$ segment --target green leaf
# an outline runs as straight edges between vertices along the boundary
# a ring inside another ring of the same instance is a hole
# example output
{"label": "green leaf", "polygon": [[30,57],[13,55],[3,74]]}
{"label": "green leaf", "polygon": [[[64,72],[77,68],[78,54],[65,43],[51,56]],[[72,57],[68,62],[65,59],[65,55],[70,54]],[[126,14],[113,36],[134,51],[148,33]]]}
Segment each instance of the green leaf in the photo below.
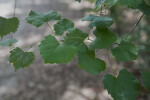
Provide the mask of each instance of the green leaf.
{"label": "green leaf", "polygon": [[106,1],[104,0],[96,0],[95,7],[94,9],[97,9],[98,7],[102,6],[102,4]]}
{"label": "green leaf", "polygon": [[139,6],[142,2],[142,0],[119,0],[119,2],[121,5],[125,5],[135,9],[139,7]]}
{"label": "green leaf", "polygon": [[83,18],[82,21],[92,21],[97,18],[101,18],[98,16],[94,16],[96,15],[89,14],[89,15]]}
{"label": "green leaf", "polygon": [[111,7],[115,5],[116,3],[117,5],[118,0],[96,0],[95,7],[94,6],[94,11],[97,11],[101,9],[101,7],[105,6],[106,7]]}
{"label": "green leaf", "polygon": [[11,33],[12,32],[16,32],[19,25],[19,21],[17,17],[7,18],[9,19],[3,18],[5,17],[0,17],[0,36],[1,38]]}
{"label": "green leaf", "polygon": [[106,66],[105,62],[100,59],[96,58],[95,57],[95,51],[90,51],[87,46],[86,46],[83,42],[80,46],[78,53],[78,58],[79,68],[80,68],[94,75],[98,74],[103,71],[104,71],[106,67],[104,66]]}
{"label": "green leaf", "polygon": [[149,92],[150,90],[150,71],[144,71],[146,72],[142,72],[141,75],[142,81],[144,85],[148,90]]}
{"label": "green leaf", "polygon": [[133,44],[127,41],[121,41],[120,45],[118,47],[114,48],[111,50],[113,55],[115,56],[117,60],[124,62],[134,60],[136,60],[138,55],[138,48]]}
{"label": "green leaf", "polygon": [[15,38],[9,38],[11,39],[6,39],[0,42],[0,45],[4,47],[6,46],[10,46],[15,43],[19,41]]}
{"label": "green leaf", "polygon": [[112,7],[113,6],[117,4],[118,0],[105,0],[105,2],[104,2],[106,6]]}
{"label": "green leaf", "polygon": [[17,48],[14,49],[10,51],[10,55],[9,60],[10,63],[13,63],[13,66],[15,67],[15,71],[16,70],[20,68],[29,67],[33,62],[35,58],[34,57],[34,53],[32,52],[25,52],[21,50],[21,49],[17,47]]}
{"label": "green leaf", "polygon": [[71,60],[77,52],[77,48],[73,46],[63,45],[65,44],[60,44],[54,36],[48,35],[50,36],[46,36],[45,39],[46,40],[43,40],[39,46],[40,53],[42,56],[46,64],[47,63],[68,63],[70,60],[71,62]]}
{"label": "green leaf", "polygon": [[90,23],[89,27],[92,28],[95,26],[95,27],[104,28],[110,27],[113,23],[113,22],[112,18],[108,17],[100,17],[93,15],[92,16],[91,14],[87,16],[82,19],[82,21],[91,21],[91,25]]}
{"label": "green leaf", "polygon": [[139,10],[141,10],[146,16],[150,17],[150,6],[148,5],[144,2],[143,3],[139,5]]}
{"label": "green leaf", "polygon": [[88,34],[83,32],[84,31],[82,31],[78,29],[75,29],[70,32],[71,33],[66,34],[66,37],[64,39],[64,44],[71,45],[76,46],[74,47],[79,47],[79,45],[83,43],[83,42],[88,36]]}
{"label": "green leaf", "polygon": [[67,31],[73,28],[74,28],[74,23],[71,21],[65,18],[66,19],[63,19],[58,22],[54,25],[54,29],[56,33],[56,35],[63,35],[65,31]]}
{"label": "green leaf", "polygon": [[106,48],[112,44],[117,40],[116,34],[110,30],[108,29],[102,29],[96,28],[96,31],[95,29],[94,33],[97,38],[91,43],[89,47],[91,50],[100,49]]}
{"label": "green leaf", "polygon": [[82,1],[80,0],[74,0],[80,2]]}
{"label": "green leaf", "polygon": [[105,89],[107,89],[109,94],[115,99],[113,100],[136,100],[136,99],[139,94],[140,90],[140,85],[137,79],[130,73],[127,70],[123,69],[125,70],[121,70],[118,77],[117,78],[109,74],[104,76],[103,81]]}
{"label": "green leaf", "polygon": [[105,28],[110,27],[113,23],[113,22],[112,18],[108,17],[101,17],[94,19],[89,26],[91,27],[89,28],[93,28],[94,26],[100,28]]}
{"label": "green leaf", "polygon": [[60,20],[61,19],[61,15],[56,12],[57,11],[52,11],[45,13],[36,12],[31,10],[29,14],[29,17],[26,18],[26,20],[28,23],[33,25],[34,26],[39,27],[45,23],[51,21]]}

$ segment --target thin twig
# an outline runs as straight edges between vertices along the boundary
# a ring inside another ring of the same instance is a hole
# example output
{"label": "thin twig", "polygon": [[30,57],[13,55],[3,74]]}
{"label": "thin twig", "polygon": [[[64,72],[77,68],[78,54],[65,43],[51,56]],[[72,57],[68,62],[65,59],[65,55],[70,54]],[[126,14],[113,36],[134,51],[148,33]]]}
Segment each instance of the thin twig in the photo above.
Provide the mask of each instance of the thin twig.
{"label": "thin twig", "polygon": [[1,53],[0,52],[0,56],[7,52],[12,51],[10,50],[14,49],[14,47],[12,48],[7,50]]}
{"label": "thin twig", "polygon": [[49,24],[47,21],[47,24],[51,31],[52,30],[55,34],[55,32]]}
{"label": "thin twig", "polygon": [[101,18],[102,14],[103,9],[101,5],[100,12],[100,16]]}
{"label": "thin twig", "polygon": [[138,25],[142,19],[144,15],[143,13],[137,22],[134,26],[128,33],[124,38],[125,39],[131,34]]}
{"label": "thin twig", "polygon": [[88,37],[88,39],[86,40],[94,41]]}
{"label": "thin twig", "polygon": [[33,47],[41,42],[42,41],[39,41],[37,42],[32,45],[31,45],[27,51],[28,51],[33,48]]}
{"label": "thin twig", "polygon": [[13,17],[15,17],[16,12],[17,0],[15,0],[14,6],[14,10]]}

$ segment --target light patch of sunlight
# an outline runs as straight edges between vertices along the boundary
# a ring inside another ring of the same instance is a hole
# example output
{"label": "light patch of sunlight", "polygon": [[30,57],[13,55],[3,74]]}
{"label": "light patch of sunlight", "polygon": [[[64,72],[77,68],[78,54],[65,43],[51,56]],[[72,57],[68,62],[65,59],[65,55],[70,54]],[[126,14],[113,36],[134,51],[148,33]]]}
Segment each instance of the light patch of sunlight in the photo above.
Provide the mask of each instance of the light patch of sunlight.
{"label": "light patch of sunlight", "polygon": [[11,78],[11,79],[6,80],[8,81],[3,81],[3,85],[0,85],[0,96],[2,96],[8,93],[11,93],[16,94],[18,92],[15,90],[15,86],[17,86],[16,79],[15,78]]}
{"label": "light patch of sunlight", "polygon": [[16,46],[20,46],[18,47],[22,46],[26,46],[26,45],[30,46],[35,43],[41,40],[42,36],[41,38],[41,34],[36,34],[38,35],[32,34],[31,33],[30,37],[26,38],[22,37],[23,38],[19,38],[19,42],[16,43]]}
{"label": "light patch of sunlight", "polygon": [[86,8],[90,8],[88,7],[92,6],[94,5],[88,2],[89,1],[82,0],[82,2],[80,3],[76,1],[73,2],[73,0],[64,0],[66,1],[62,0],[61,2],[63,2],[64,4],[64,2],[68,4],[69,8],[69,9],[74,10],[80,10],[84,8],[85,9]]}
{"label": "light patch of sunlight", "polygon": [[[50,2],[47,0],[33,0],[33,1],[35,5],[48,4]],[[31,0],[29,0],[29,1],[30,1]]]}
{"label": "light patch of sunlight", "polygon": [[107,90],[103,90],[99,95],[100,100],[113,100],[110,94],[109,95]]}
{"label": "light patch of sunlight", "polygon": [[98,91],[94,91],[94,89],[92,88],[85,88],[87,87],[82,88],[72,84],[69,85],[67,90],[61,98],[63,98],[60,100],[93,100],[98,97],[100,100],[112,100],[111,96],[110,96],[106,90],[101,91],[103,92]]}
{"label": "light patch of sunlight", "polygon": [[61,100],[87,100],[91,98],[89,97],[93,97],[94,93],[92,89],[88,88],[83,88],[83,89],[77,86],[70,84],[72,85],[69,85],[67,90],[61,98],[63,99]]}
{"label": "light patch of sunlight", "polygon": [[0,6],[0,16],[6,17],[11,13],[13,12],[13,6],[11,2],[6,3],[2,3],[1,1]]}
{"label": "light patch of sunlight", "polygon": [[75,23],[75,27],[88,27],[89,23],[88,21],[82,21],[82,19],[79,19],[74,21]]}
{"label": "light patch of sunlight", "polygon": [[82,1],[84,2],[78,3],[79,2],[71,3],[69,6],[69,8],[75,10],[82,10],[83,8],[86,9],[84,8],[89,8],[91,5],[92,4],[86,1]]}
{"label": "light patch of sunlight", "polygon": [[34,4],[35,5],[48,4],[50,2],[47,0],[19,0],[21,1],[18,0],[18,3],[25,5],[29,5]]}

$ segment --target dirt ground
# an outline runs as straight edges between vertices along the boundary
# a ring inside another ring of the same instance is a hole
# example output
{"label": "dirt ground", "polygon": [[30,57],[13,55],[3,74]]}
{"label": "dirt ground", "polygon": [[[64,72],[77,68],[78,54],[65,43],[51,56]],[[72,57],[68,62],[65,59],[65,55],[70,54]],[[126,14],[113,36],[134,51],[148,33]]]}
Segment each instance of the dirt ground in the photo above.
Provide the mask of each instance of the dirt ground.
{"label": "dirt ground", "polygon": [[[9,53],[7,52],[0,56],[0,100],[112,100],[108,94],[106,90],[103,90],[102,79],[103,73],[97,76],[93,76],[87,73],[82,70],[77,68],[77,62],[76,57],[72,62],[68,64],[52,64],[44,65],[42,61],[36,46],[30,51],[34,51],[36,55],[36,59],[32,65],[28,68],[21,69],[15,72],[13,66],[8,63],[8,59]],[[51,32],[48,28],[46,24],[39,28],[36,28],[26,23],[25,18],[28,14],[31,9],[35,11],[46,12],[51,10],[55,10],[62,14],[62,16],[70,19],[76,22],[76,27],[80,28],[88,32],[88,31],[85,27],[88,23],[82,23],[81,18],[85,16],[85,12],[89,5],[86,1],[80,4],[71,0],[17,0],[16,16],[19,17],[20,23],[18,30],[14,36],[20,41],[15,46],[29,46],[42,39]],[[14,3],[15,0],[0,0],[0,16],[8,17],[12,17],[13,13]],[[4,48],[0,47],[0,53],[9,49],[10,48]]]}
{"label": "dirt ground", "polygon": [[[107,92],[104,88],[102,82],[102,77],[106,74],[104,73],[99,74],[101,75],[93,76],[86,72],[78,68],[76,56],[70,64],[48,64],[44,65],[36,45],[34,48],[29,51],[34,51],[36,60],[34,62],[29,68],[20,69],[15,72],[13,67],[8,61],[9,52],[3,53],[5,54],[0,55],[0,100],[112,100],[111,96]],[[30,46],[39,41],[43,39],[47,35],[53,33],[46,24],[45,24],[39,28],[35,28],[35,27],[26,23],[25,19],[32,8],[33,11],[43,12],[47,12],[51,10],[55,10],[62,14],[62,18],[63,17],[70,19],[74,21],[76,27],[81,29],[86,32],[89,31],[87,22],[81,22],[81,18],[87,15],[87,8],[92,5],[83,0],[82,3],[75,2],[72,0],[17,0],[16,16],[20,19],[20,24],[18,30],[14,35],[19,41],[15,46],[23,47],[26,46]],[[0,0],[0,16],[7,17],[13,17],[14,0]],[[138,100],[149,100],[150,96],[141,95]],[[0,47],[0,54],[10,48],[4,48]],[[108,61],[107,57],[104,57],[103,60]],[[54,22],[51,22],[50,25],[54,25]],[[101,51],[105,56],[105,52]],[[117,67],[119,66],[115,63],[114,63]],[[111,72],[107,70],[106,72]],[[109,64],[106,65],[109,67]]]}

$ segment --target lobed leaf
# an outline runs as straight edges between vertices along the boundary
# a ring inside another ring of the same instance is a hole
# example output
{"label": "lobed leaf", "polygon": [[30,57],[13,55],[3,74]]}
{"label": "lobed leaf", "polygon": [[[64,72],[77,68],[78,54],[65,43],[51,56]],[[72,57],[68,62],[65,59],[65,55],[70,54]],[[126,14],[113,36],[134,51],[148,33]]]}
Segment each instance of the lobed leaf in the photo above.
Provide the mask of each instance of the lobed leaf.
{"label": "lobed leaf", "polygon": [[56,35],[63,35],[65,31],[67,31],[73,28],[74,28],[74,23],[71,21],[65,18],[61,20],[54,25],[54,29],[56,33]]}
{"label": "lobed leaf", "polygon": [[136,99],[140,92],[140,85],[138,81],[132,74],[127,71],[127,70],[124,69],[119,72],[119,76],[117,78],[109,74],[105,75],[103,79],[103,81],[105,89],[107,89],[109,94],[115,99],[113,100],[136,100]]}
{"label": "lobed leaf", "polygon": [[9,19],[3,18],[5,17],[0,17],[0,37],[2,38],[7,35],[11,33],[12,32],[16,32],[19,25],[19,21],[17,17],[7,18]]}
{"label": "lobed leaf", "polygon": [[95,57],[95,51],[90,51],[87,46],[86,46],[83,42],[80,46],[78,53],[78,58],[79,68],[80,68],[94,75],[98,74],[105,70],[106,66],[105,68],[106,65],[104,61],[100,59],[96,58]]}
{"label": "lobed leaf", "polygon": [[45,23],[50,21],[54,21],[59,20],[61,19],[61,15],[56,12],[57,11],[52,11],[45,13],[36,12],[31,10],[28,17],[26,17],[26,21],[30,24],[32,24],[34,26],[39,27]]}
{"label": "lobed leaf", "polygon": [[100,17],[93,15],[91,15],[91,14],[87,16],[82,19],[82,21],[91,21],[91,24],[88,26],[91,28],[96,27],[101,28],[105,28],[110,27],[113,23],[113,22],[112,18],[108,17]]}
{"label": "lobed leaf", "polygon": [[101,18],[94,19],[89,26],[90,26],[90,28],[96,27],[101,28],[105,28],[110,27],[113,23],[113,22],[112,18],[108,17],[99,17]]}
{"label": "lobed leaf", "polygon": [[21,49],[17,47],[17,48],[14,49],[10,51],[9,62],[12,63],[13,63],[13,66],[15,67],[15,71],[16,70],[20,68],[29,67],[33,62],[35,58],[34,57],[34,53],[32,52],[25,52],[21,50]]}
{"label": "lobed leaf", "polygon": [[82,44],[84,40],[88,37],[88,34],[83,32],[84,31],[82,31],[78,29],[75,29],[73,30],[69,33],[66,34],[66,37],[65,37],[63,42],[65,43],[63,44],[72,45],[76,47],[79,47],[80,45],[81,44]]}
{"label": "lobed leaf", "polygon": [[53,63],[51,64],[56,63],[68,63],[70,60],[71,62],[71,60],[77,52],[77,48],[73,46],[62,44],[60,44],[54,36],[48,35],[50,36],[46,36],[45,39],[46,40],[43,40],[39,46],[40,54],[41,54],[43,58],[45,63]]}
{"label": "lobed leaf", "polygon": [[10,46],[15,43],[19,41],[15,38],[9,38],[11,39],[6,39],[0,42],[0,45],[4,47],[6,46]]}
{"label": "lobed leaf", "polygon": [[112,44],[117,40],[116,34],[110,30],[108,29],[104,29],[96,28],[96,31],[95,29],[94,33],[96,37],[96,39],[91,43],[89,47],[91,50],[100,49],[106,48]]}
{"label": "lobed leaf", "polygon": [[117,60],[124,62],[134,60],[136,60],[138,55],[138,48],[133,44],[127,41],[121,41],[120,45],[118,47],[114,48],[111,50],[112,54],[116,57]]}

